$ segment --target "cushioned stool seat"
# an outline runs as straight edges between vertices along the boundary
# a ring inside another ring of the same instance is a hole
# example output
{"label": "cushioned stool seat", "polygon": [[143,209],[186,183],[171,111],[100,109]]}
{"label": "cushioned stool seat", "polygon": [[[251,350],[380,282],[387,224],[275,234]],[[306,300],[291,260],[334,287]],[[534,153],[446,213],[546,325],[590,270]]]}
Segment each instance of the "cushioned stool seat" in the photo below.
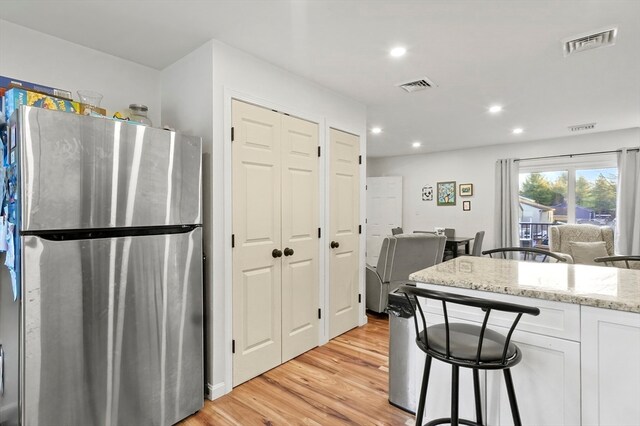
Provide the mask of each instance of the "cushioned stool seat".
{"label": "cushioned stool seat", "polygon": [[[479,337],[481,333],[481,327],[476,325],[457,323],[449,323],[450,345],[450,357],[460,360],[472,361],[476,359],[478,348]],[[506,337],[501,334],[490,329],[486,329],[484,333],[480,358],[480,362],[499,362],[502,360]],[[430,350],[438,353],[445,357],[447,356],[446,347],[446,328],[445,324],[438,324],[427,328],[428,341],[428,346]],[[506,356],[508,360],[516,354],[516,345],[510,342],[508,346]],[[420,343],[424,341],[424,330],[416,344],[425,352],[426,346]]]}

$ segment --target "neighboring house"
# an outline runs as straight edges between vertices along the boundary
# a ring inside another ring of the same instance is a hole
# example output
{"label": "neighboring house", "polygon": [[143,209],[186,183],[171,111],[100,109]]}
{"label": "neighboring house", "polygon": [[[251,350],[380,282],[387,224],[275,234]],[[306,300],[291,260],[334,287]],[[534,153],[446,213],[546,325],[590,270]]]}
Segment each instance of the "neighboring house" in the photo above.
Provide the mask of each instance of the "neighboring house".
{"label": "neighboring house", "polygon": [[520,245],[523,247],[538,247],[545,248],[548,244],[548,226],[556,220],[554,208],[537,203],[533,200],[522,196],[519,197],[520,213]]}
{"label": "neighboring house", "polygon": [[555,216],[554,207],[545,206],[525,197],[521,196],[519,197],[520,211],[520,222],[543,223],[553,223]]}
{"label": "neighboring house", "polygon": [[[589,221],[595,219],[595,214],[594,210],[584,207],[578,205],[576,206],[575,217],[576,223],[580,223]],[[567,203],[568,202],[564,201],[562,203],[552,206],[555,210],[555,220],[565,222],[568,220]]]}

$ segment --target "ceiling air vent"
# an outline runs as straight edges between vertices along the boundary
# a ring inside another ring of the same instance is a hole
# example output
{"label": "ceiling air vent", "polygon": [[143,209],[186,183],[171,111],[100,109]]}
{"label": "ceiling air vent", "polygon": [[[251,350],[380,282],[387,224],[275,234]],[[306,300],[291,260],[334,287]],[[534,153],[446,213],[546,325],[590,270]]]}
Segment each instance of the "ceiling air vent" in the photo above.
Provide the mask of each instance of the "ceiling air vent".
{"label": "ceiling air vent", "polygon": [[594,33],[573,37],[564,41],[564,55],[565,57],[575,53],[597,48],[614,45],[617,34],[617,28],[614,27]]}
{"label": "ceiling air vent", "polygon": [[597,123],[589,123],[587,124],[583,124],[571,126],[568,127],[569,130],[573,132],[580,131],[590,130],[595,128],[596,124]]}
{"label": "ceiling air vent", "polygon": [[435,87],[435,84],[427,78],[422,79],[418,80],[397,85],[402,89],[409,93],[427,89]]}

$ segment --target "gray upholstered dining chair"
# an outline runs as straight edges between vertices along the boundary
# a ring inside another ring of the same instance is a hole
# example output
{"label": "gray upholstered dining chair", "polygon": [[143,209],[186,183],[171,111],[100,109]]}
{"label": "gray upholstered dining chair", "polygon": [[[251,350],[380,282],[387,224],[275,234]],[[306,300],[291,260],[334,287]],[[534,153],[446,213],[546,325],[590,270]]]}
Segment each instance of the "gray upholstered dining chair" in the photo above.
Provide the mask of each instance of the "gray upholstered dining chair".
{"label": "gray upholstered dining chair", "polygon": [[472,256],[476,256],[478,257],[482,255],[482,246],[485,233],[485,231],[481,231],[477,232],[474,239],[472,252],[471,254]]}
{"label": "gray upholstered dining chair", "polygon": [[407,280],[410,274],[441,262],[445,244],[446,237],[429,234],[415,233],[386,237],[383,241],[376,268],[367,264],[366,271],[366,308],[377,313],[384,312],[387,306],[389,292],[394,290]]}

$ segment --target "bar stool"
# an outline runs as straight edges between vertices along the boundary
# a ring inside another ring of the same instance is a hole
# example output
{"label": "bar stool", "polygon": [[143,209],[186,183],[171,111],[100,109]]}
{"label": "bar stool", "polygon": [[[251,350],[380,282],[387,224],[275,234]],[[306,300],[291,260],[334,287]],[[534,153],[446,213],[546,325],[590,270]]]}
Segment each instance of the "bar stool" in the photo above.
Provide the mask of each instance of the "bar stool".
{"label": "bar stool", "polygon": [[640,255],[629,255],[631,256],[623,255],[617,255],[615,256],[598,257],[594,258],[594,262],[599,263],[603,263],[607,266],[615,266],[622,267],[615,263],[618,262],[624,262],[626,269],[633,269],[632,264],[628,262],[636,262],[637,265],[640,266]]}
{"label": "bar stool", "polygon": [[[482,255],[489,255],[490,258],[494,258],[494,254],[497,258],[539,262],[546,262],[551,263],[553,258],[554,263],[567,262],[568,258],[566,254],[554,252],[537,248],[515,247],[505,247],[482,251]],[[511,256],[515,253],[519,254],[516,256]]]}
{"label": "bar stool", "polygon": [[[426,355],[423,377],[416,418],[416,426],[422,423],[432,357],[452,365],[451,418],[439,418],[428,422],[425,426],[439,425],[445,423],[483,426],[480,393],[479,370],[503,370],[514,424],[520,426],[521,422],[510,369],[521,360],[522,354],[518,347],[510,341],[513,333],[523,313],[537,316],[540,312],[538,308],[419,288],[412,285],[402,285],[398,291],[405,294],[413,313],[417,345]],[[459,418],[458,409],[459,381],[459,367],[473,368],[473,376],[476,416],[476,422]],[[447,312],[447,303],[470,306],[482,309],[485,313],[482,326],[459,323],[450,323]],[[445,323],[427,327],[423,311],[418,298],[441,300]],[[506,337],[486,327],[491,311],[502,311],[516,314]],[[417,306],[422,321],[423,331],[420,331],[414,306]]]}

